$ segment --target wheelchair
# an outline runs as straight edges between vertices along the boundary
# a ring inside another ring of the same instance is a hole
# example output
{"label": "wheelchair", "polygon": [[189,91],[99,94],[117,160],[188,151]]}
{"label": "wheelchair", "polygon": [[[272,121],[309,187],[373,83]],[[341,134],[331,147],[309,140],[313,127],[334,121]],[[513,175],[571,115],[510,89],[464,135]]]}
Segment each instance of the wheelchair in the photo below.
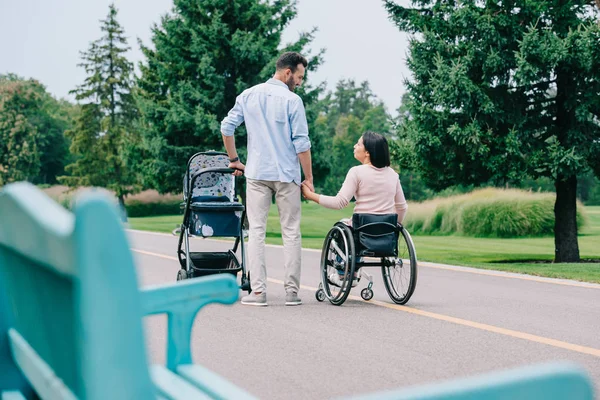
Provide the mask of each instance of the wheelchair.
{"label": "wheelchair", "polygon": [[397,214],[378,215],[372,214],[353,214],[351,226],[343,222],[337,222],[328,233],[323,244],[320,267],[321,282],[315,296],[319,303],[327,299],[334,305],[342,305],[347,299],[352,288],[358,284],[362,278],[368,280],[368,286],[361,291],[361,298],[367,301],[373,299],[373,277],[364,271],[366,267],[380,267],[384,285],[392,301],[397,304],[407,304],[415,289],[417,280],[417,255],[410,234],[402,225],[397,223]]}

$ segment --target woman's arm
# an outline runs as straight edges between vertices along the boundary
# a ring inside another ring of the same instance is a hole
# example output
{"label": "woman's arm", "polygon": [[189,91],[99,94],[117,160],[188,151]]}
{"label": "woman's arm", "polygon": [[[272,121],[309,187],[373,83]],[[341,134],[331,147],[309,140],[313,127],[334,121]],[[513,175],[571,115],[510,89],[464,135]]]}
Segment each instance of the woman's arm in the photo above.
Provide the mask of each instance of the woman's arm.
{"label": "woman's arm", "polygon": [[348,173],[342,187],[336,196],[330,196],[322,195],[309,191],[303,185],[303,193],[304,197],[321,205],[324,207],[332,209],[341,209],[347,206],[350,201],[355,194],[358,186],[358,178],[355,170],[353,167]]}
{"label": "woman's arm", "polygon": [[395,198],[394,197],[396,213],[398,214],[398,222],[401,223],[404,219],[408,207],[403,191],[401,184],[398,178],[397,184]]}

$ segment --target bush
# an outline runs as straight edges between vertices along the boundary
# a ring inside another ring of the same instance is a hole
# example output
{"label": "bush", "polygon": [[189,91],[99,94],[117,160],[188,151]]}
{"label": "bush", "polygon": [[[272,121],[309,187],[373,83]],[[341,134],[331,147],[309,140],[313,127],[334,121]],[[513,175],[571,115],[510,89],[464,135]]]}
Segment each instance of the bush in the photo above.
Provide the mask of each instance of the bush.
{"label": "bush", "polygon": [[[445,234],[459,234],[467,236],[484,237],[499,237],[503,238],[553,235],[554,223],[554,209],[555,195],[550,193],[534,193],[513,189],[508,190],[489,188],[472,192],[468,194],[444,198],[438,198],[423,203],[410,205],[404,224],[411,233],[436,235]],[[577,218],[578,229],[582,227],[585,221],[583,206],[578,203]]]}
{"label": "bush", "polygon": [[183,201],[181,200],[174,200],[151,202],[147,203],[140,200],[126,200],[125,206],[128,217],[139,217],[165,215],[175,215],[180,214],[180,205]]}

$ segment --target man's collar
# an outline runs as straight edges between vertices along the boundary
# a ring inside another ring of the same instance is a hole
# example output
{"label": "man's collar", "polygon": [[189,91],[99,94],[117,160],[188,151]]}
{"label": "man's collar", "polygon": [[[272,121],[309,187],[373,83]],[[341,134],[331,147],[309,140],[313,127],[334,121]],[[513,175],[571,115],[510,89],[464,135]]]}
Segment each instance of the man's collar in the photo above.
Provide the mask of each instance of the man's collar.
{"label": "man's collar", "polygon": [[274,78],[269,78],[271,79],[268,79],[267,83],[270,84],[278,85],[289,89],[287,85],[283,82],[279,80]]}

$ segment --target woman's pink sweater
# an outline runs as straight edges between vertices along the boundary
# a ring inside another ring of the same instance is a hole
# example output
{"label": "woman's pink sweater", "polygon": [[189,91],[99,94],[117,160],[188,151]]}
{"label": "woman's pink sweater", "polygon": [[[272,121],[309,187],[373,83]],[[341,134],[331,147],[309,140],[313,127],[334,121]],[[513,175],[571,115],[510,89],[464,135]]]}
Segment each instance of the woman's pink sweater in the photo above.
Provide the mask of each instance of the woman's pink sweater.
{"label": "woman's pink sweater", "polygon": [[336,196],[331,196],[319,195],[319,204],[327,208],[336,209],[341,209],[347,206],[350,201],[354,196],[356,198],[354,213],[386,214],[398,213],[398,222],[401,223],[408,207],[404,195],[400,181],[397,173],[390,167],[378,168],[371,165],[360,165],[350,169],[340,190]]}

